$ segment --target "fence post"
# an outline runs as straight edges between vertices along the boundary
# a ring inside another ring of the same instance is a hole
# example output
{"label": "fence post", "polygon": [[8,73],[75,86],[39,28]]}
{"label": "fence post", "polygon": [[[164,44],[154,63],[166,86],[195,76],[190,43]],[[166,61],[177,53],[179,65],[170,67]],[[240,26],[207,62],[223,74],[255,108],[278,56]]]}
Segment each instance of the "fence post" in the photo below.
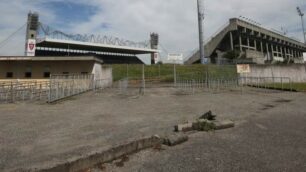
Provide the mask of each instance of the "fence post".
{"label": "fence post", "polygon": [[14,91],[13,88],[14,90],[13,86],[13,82],[11,80],[11,101],[13,104],[14,100]]}
{"label": "fence post", "polygon": [[129,65],[127,63],[126,68],[126,76],[128,79],[129,75]]}
{"label": "fence post", "polygon": [[174,64],[173,72],[174,78],[174,87],[176,87],[176,64]]}
{"label": "fence post", "polygon": [[209,90],[209,86],[208,75],[208,71],[206,69],[206,86]]}
{"label": "fence post", "polygon": [[160,72],[161,65],[160,64],[158,65],[159,69],[159,79],[162,79],[160,78],[161,76],[161,70]]}
{"label": "fence post", "polygon": [[191,82],[192,88],[192,94],[196,93],[195,92],[195,87],[194,89],[195,85],[194,87],[195,83],[195,81],[196,80],[192,79],[192,84]]}
{"label": "fence post", "polygon": [[293,91],[291,78],[289,78],[290,85],[290,89],[292,93]]}
{"label": "fence post", "polygon": [[145,90],[145,67],[143,63],[142,70],[142,86],[143,90],[142,88],[142,93],[144,96]]}

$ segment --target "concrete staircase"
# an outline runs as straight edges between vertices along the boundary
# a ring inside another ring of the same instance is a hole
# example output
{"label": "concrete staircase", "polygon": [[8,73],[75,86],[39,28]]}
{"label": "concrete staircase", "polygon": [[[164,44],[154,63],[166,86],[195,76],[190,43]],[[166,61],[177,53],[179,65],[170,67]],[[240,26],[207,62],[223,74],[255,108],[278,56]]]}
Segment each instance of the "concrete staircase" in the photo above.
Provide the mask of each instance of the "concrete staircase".
{"label": "concrete staircase", "polygon": [[[220,29],[221,31],[219,32],[208,41],[207,42],[205,45],[205,55],[206,57],[210,57],[220,43],[224,38],[230,31],[238,29],[237,28],[237,26],[231,23],[229,23]],[[192,64],[200,60],[200,54],[199,50],[196,52],[189,58],[185,62],[185,64]]]}

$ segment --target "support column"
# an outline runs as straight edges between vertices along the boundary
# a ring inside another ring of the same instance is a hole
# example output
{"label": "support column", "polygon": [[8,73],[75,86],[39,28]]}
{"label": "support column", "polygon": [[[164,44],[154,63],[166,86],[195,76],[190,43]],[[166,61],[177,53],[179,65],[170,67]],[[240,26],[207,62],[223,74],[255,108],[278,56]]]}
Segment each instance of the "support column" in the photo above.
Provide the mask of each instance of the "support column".
{"label": "support column", "polygon": [[239,38],[239,46],[241,53],[242,51],[242,38],[240,33]]}
{"label": "support column", "polygon": [[281,55],[284,59],[283,51],[283,48],[281,47],[280,46]]}
{"label": "support column", "polygon": [[263,48],[263,42],[261,41],[260,40],[261,52],[264,53]]}
{"label": "support column", "polygon": [[233,35],[231,31],[230,34],[230,41],[231,49],[233,52],[234,48]]}
{"label": "support column", "polygon": [[254,43],[255,51],[257,51],[257,43],[255,39],[254,38]]}
{"label": "support column", "polygon": [[250,41],[248,36],[247,38],[247,44],[249,50],[250,48]]}
{"label": "support column", "polygon": [[266,43],[266,49],[267,57],[268,59],[266,60],[271,60],[270,56],[269,47],[268,43]]}
{"label": "support column", "polygon": [[271,60],[273,60],[274,56],[274,51],[273,44],[271,44]]}

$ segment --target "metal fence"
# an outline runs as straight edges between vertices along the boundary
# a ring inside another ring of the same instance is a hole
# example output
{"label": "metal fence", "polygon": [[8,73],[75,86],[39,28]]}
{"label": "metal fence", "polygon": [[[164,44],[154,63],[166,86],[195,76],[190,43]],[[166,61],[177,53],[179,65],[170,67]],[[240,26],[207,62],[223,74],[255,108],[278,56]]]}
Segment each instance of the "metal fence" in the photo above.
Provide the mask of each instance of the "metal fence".
{"label": "metal fence", "polygon": [[[183,85],[203,85],[205,81],[207,86],[207,77],[211,79],[211,82],[208,82],[213,89],[217,83],[218,79],[223,82],[223,80],[227,80],[228,84],[234,77],[237,81],[238,74],[237,76],[236,67],[233,65],[225,65],[221,66],[211,65],[155,65],[148,66],[142,65],[127,65],[113,65],[113,69],[114,79],[116,81],[118,89],[121,93],[126,93],[128,91],[136,93],[134,89],[139,89],[139,93],[144,94],[146,88],[172,87],[176,87],[177,84],[182,86],[178,86],[183,88]],[[186,86],[184,88],[188,88]],[[191,88],[194,86],[190,86]]]}
{"label": "metal fence", "polygon": [[94,82],[94,86],[93,90],[95,91],[107,88],[112,87],[112,82],[113,84],[112,78],[106,78],[104,79],[95,79]]}
{"label": "metal fence", "polygon": [[288,77],[240,77],[239,82],[240,85],[245,86],[260,88],[269,89],[275,89],[287,91],[293,91],[293,84],[290,78]]}
{"label": "metal fence", "polygon": [[186,79],[186,77],[182,77],[178,76],[177,79],[176,84],[176,88],[180,89],[180,90],[185,92],[194,94],[197,90],[207,91],[211,91],[234,90],[242,90],[243,87],[252,87],[264,89],[269,90],[294,91],[293,84],[290,78],[286,77],[247,77],[225,78],[211,78],[206,76],[201,79],[197,78],[191,79]]}
{"label": "metal fence", "polygon": [[112,78],[94,79],[94,75],[51,75],[49,80],[39,81],[22,81],[24,82],[17,81],[13,81],[0,83],[0,103],[12,103],[18,101],[41,100],[46,101],[51,103],[52,102],[83,93],[91,90],[95,91],[103,89],[112,86]]}
{"label": "metal fence", "polygon": [[175,86],[178,89],[186,93],[190,93],[194,94],[197,91],[217,91],[228,90],[237,89],[240,87],[238,78],[212,78],[194,79],[186,79],[183,77],[178,76],[177,79]]}
{"label": "metal fence", "polygon": [[49,84],[51,84],[47,81],[26,81],[28,82],[22,81],[24,82],[16,81],[12,81],[10,82],[0,83],[0,102],[11,103],[16,101],[35,100],[39,100],[46,99],[48,96],[49,88]]}
{"label": "metal fence", "polygon": [[48,102],[52,102],[65,98],[83,93],[93,89],[94,87],[94,75],[90,74],[86,75],[51,75],[50,78],[50,86]]}

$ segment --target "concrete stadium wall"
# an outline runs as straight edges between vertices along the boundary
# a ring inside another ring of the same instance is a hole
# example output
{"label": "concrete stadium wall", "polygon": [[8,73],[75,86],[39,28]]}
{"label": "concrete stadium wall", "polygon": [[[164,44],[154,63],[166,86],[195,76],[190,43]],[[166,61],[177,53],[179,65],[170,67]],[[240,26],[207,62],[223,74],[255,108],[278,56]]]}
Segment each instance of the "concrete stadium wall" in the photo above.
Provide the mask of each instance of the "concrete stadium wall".
{"label": "concrete stadium wall", "polygon": [[306,82],[306,64],[293,64],[289,65],[251,65],[250,68],[251,72],[246,74],[240,74],[241,77],[287,77],[291,79],[291,82]]}
{"label": "concrete stadium wall", "polygon": [[[0,61],[0,79],[49,79],[44,77],[45,68],[48,67],[51,74],[64,74],[62,73],[77,74],[86,73],[91,74],[95,62],[91,61]],[[32,77],[29,78],[25,78],[25,72],[27,71],[27,67],[31,69]],[[13,72],[13,78],[6,78],[6,73],[9,72]]]}
{"label": "concrete stadium wall", "polygon": [[92,74],[94,74],[94,79],[97,80],[105,80],[105,82],[108,82],[104,84],[112,85],[113,81],[113,78],[112,67],[108,66],[100,65],[102,64],[95,63],[93,69]]}

